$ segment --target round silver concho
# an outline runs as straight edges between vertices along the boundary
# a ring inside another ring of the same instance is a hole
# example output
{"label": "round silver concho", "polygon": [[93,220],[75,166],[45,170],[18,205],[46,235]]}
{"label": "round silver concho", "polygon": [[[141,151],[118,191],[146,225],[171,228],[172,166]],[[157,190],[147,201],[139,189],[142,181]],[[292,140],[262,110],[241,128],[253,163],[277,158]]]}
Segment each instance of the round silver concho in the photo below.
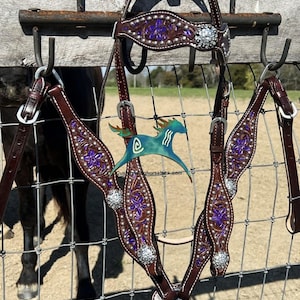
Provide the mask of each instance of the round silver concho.
{"label": "round silver concho", "polygon": [[231,179],[226,178],[225,180],[225,184],[226,186],[230,197],[232,197],[236,194],[237,190],[237,187],[236,182]]}
{"label": "round silver concho", "polygon": [[217,269],[224,269],[227,265],[229,261],[229,256],[226,252],[222,251],[220,251],[213,256],[212,261],[213,266]]}
{"label": "round silver concho", "polygon": [[123,194],[121,190],[119,189],[113,189],[109,190],[109,191],[106,199],[108,206],[114,210],[121,208],[123,205]]}
{"label": "round silver concho", "polygon": [[210,49],[216,46],[217,45],[218,37],[218,33],[216,28],[210,24],[200,24],[197,28],[195,35],[196,46],[199,48],[206,49]]}
{"label": "round silver concho", "polygon": [[137,255],[140,262],[145,265],[148,265],[152,263],[156,260],[157,257],[155,248],[152,246],[150,246],[145,244],[143,245],[142,245],[140,249],[137,250]]}

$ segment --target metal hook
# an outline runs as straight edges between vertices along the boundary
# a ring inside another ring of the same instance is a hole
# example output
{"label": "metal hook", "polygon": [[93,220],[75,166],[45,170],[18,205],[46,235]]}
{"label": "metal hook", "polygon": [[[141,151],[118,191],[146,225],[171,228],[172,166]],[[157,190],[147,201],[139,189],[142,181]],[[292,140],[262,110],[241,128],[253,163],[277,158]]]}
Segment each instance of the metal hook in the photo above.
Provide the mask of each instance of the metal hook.
{"label": "metal hook", "polygon": [[85,1],[86,0],[77,0],[77,11],[80,12],[85,12],[85,6],[86,8]]}
{"label": "metal hook", "polygon": [[260,56],[261,60],[265,67],[268,65],[268,70],[273,71],[275,71],[279,69],[285,62],[287,57],[291,42],[291,39],[286,39],[284,47],[280,60],[276,63],[271,63],[271,64],[267,61],[266,54],[266,50],[267,38],[269,30],[269,27],[265,27],[263,31],[261,46]]}
{"label": "metal hook", "polygon": [[[37,63],[38,67],[40,67],[44,66],[42,59],[41,52],[41,39],[38,28],[36,26],[32,28],[33,32],[34,50],[34,51],[36,63]],[[53,38],[49,38],[49,52],[47,69],[44,71],[42,75],[46,77],[52,74],[52,72],[54,65],[54,59],[55,43],[55,39]]]}

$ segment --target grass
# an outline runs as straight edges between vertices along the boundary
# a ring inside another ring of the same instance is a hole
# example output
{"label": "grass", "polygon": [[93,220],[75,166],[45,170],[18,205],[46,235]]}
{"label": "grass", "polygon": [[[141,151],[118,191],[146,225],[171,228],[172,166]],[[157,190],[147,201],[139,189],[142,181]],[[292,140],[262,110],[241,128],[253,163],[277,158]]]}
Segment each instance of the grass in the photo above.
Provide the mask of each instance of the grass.
{"label": "grass", "polygon": [[[180,91],[184,98],[197,98],[197,97],[201,98],[206,97],[206,92],[204,88],[181,88]],[[154,95],[158,97],[178,97],[178,89],[175,87],[170,87],[166,88],[154,88],[153,91]],[[241,99],[250,100],[251,96],[252,96],[253,92],[252,90],[243,90],[235,89],[234,94],[237,99]],[[143,96],[148,96],[152,94],[149,88],[130,88],[130,94],[134,95]],[[300,98],[300,91],[291,90],[287,92],[290,100],[297,102]],[[117,87],[107,87],[105,92],[109,95],[117,95]],[[215,97],[216,89],[211,87],[208,91],[210,97],[213,98]]]}

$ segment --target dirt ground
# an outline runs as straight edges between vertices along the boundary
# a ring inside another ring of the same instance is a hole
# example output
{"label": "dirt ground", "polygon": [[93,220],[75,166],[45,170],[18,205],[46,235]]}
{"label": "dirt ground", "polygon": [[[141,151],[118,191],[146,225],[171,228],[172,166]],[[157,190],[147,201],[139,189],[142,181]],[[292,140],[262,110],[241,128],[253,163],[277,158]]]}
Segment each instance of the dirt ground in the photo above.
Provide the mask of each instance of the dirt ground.
{"label": "dirt ground", "polygon": [[[251,168],[246,171],[239,184],[239,190],[234,200],[235,223],[230,243],[231,260],[226,277],[215,279],[210,277],[209,266],[207,265],[193,294],[193,299],[201,300],[222,299],[295,299],[300,296],[300,235],[291,236],[286,229],[284,220],[288,210],[287,189],[281,147],[275,113],[267,111],[273,108],[273,104],[268,100],[265,106],[266,113],[260,117],[257,151]],[[160,235],[166,231],[168,239],[191,236],[191,227],[202,210],[209,179],[209,118],[210,105],[206,99],[190,98],[186,99],[182,100],[167,98],[155,98],[156,113],[160,116],[168,116],[173,113],[179,121],[183,121],[181,115],[182,109],[186,114],[186,125],[188,129],[188,143],[185,135],[176,135],[173,146],[175,151],[189,167],[194,167],[196,171],[193,183],[187,177],[175,163],[157,156],[149,156],[142,158],[144,171],[150,172],[148,178],[155,197],[157,212],[156,232]],[[153,284],[138,265],[132,263],[132,259],[124,252],[115,238],[114,221],[111,210],[107,209],[106,228],[103,224],[103,215],[106,210],[100,194],[95,188],[91,187],[89,192],[88,209],[89,224],[91,232],[90,261],[92,275],[99,299],[133,299],[151,299]],[[47,225],[45,239],[41,246],[42,250],[39,259],[41,285],[39,299],[46,300],[66,300],[76,296],[76,277],[75,258],[64,236],[64,225],[60,222],[56,222],[57,210],[52,200],[47,207],[46,216]],[[5,251],[1,256],[1,264],[0,299],[12,300],[17,299],[16,284],[21,268],[20,255],[22,251],[22,232],[17,213],[18,202],[15,191],[12,191],[6,215],[7,224],[13,227],[14,238],[3,240],[2,246]],[[181,281],[188,263],[191,243],[178,246],[160,244],[160,250],[165,269],[172,282]],[[122,138],[109,131],[108,124],[121,125],[116,115],[117,98],[109,95],[106,105],[101,126],[101,136],[113,154],[115,161],[120,159],[124,151]],[[152,101],[150,97],[136,97],[132,98],[137,116],[137,127],[139,132],[155,136],[153,120],[144,119],[153,116]],[[228,133],[237,121],[237,112],[245,109],[247,101],[238,99],[236,108],[233,100],[230,106]],[[295,119],[295,135],[300,142],[300,116]],[[163,170],[176,174],[164,176],[154,176]],[[104,233],[106,231],[107,245],[101,246]],[[104,280],[102,270],[106,270]]]}

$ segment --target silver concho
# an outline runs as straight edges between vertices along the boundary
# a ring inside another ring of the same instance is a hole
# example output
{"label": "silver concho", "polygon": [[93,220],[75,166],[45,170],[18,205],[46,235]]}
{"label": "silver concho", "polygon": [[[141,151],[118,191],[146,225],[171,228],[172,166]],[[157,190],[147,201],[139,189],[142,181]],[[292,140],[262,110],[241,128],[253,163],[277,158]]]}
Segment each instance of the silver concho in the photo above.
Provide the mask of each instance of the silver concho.
{"label": "silver concho", "polygon": [[217,45],[218,37],[218,33],[216,28],[210,24],[200,24],[198,27],[196,32],[195,33],[195,40],[197,45],[196,46],[200,48],[209,49],[210,49],[216,46]]}
{"label": "silver concho", "polygon": [[121,190],[119,189],[113,189],[109,190],[109,191],[106,199],[108,206],[114,210],[121,208],[123,205],[123,194]]}
{"label": "silver concho", "polygon": [[237,187],[236,182],[231,179],[226,178],[225,180],[225,184],[227,188],[229,195],[231,198],[235,195],[237,191]]}
{"label": "silver concho", "polygon": [[224,269],[227,265],[229,261],[229,256],[226,252],[222,251],[217,253],[213,256],[212,261],[213,266],[217,269]]}
{"label": "silver concho", "polygon": [[155,248],[153,246],[149,246],[145,244],[143,244],[140,249],[137,250],[137,255],[140,262],[145,265],[148,265],[152,263],[156,260],[157,257]]}

